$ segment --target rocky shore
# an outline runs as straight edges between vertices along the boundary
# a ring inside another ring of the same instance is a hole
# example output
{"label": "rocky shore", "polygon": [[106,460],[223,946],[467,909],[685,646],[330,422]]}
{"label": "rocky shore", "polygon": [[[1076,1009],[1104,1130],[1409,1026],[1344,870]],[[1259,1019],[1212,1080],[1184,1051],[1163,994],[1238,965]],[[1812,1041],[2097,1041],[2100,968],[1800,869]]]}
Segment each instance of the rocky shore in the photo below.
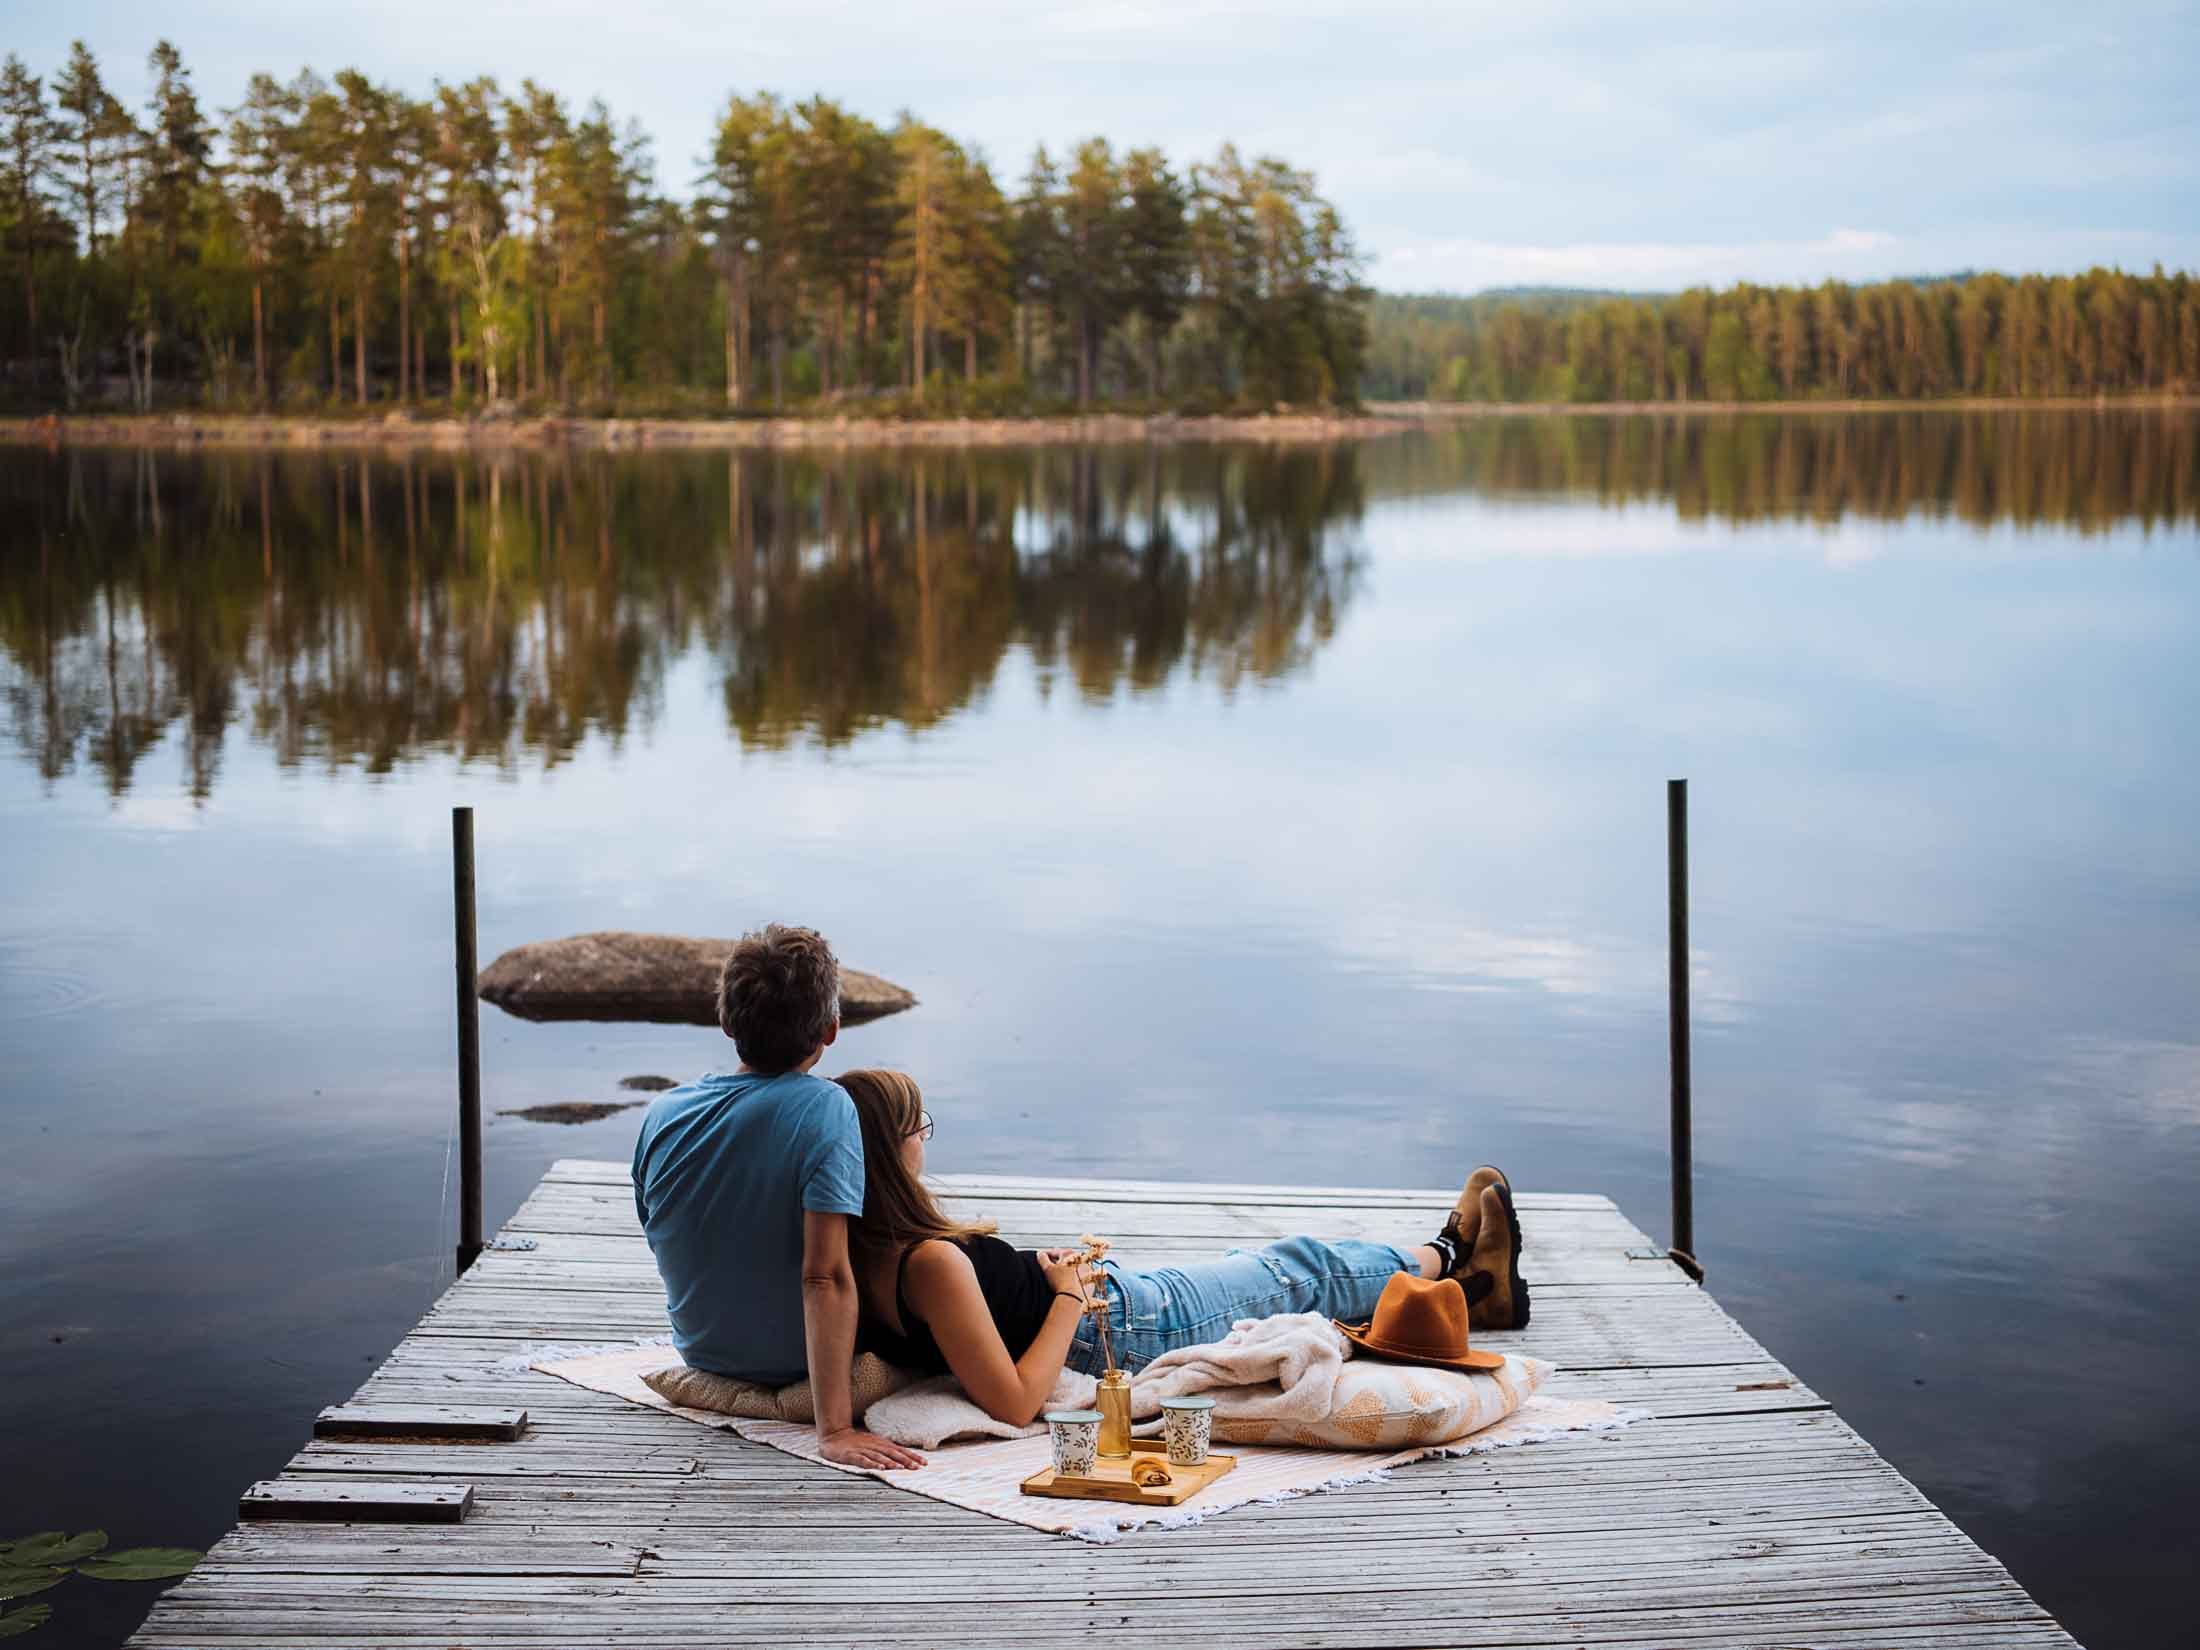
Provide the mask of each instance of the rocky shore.
{"label": "rocky shore", "polygon": [[1534,403],[1426,402],[1369,403],[1355,413],[1291,412],[1244,416],[1100,413],[1055,417],[901,419],[849,416],[701,419],[417,415],[398,411],[379,416],[269,416],[202,413],[0,416],[0,445],[61,447],[557,449],[602,450],[881,447],[968,447],[1205,441],[1308,444],[1386,436],[1429,425],[1498,417],[1543,416],[1688,416],[1754,414],[1817,415],[1860,412],[2195,408],[2200,397],[2150,394],[2112,397],[1893,399],[1823,401]]}
{"label": "rocky shore", "polygon": [[18,417],[0,420],[0,443],[60,448],[65,446],[547,448],[638,450],[912,446],[947,447],[1194,441],[1313,443],[1388,435],[1411,427],[1414,419],[1364,414],[1286,413],[1240,417],[1098,414],[1061,417],[901,420],[841,416],[761,419],[426,417],[395,413],[376,418],[249,416],[179,414]]}

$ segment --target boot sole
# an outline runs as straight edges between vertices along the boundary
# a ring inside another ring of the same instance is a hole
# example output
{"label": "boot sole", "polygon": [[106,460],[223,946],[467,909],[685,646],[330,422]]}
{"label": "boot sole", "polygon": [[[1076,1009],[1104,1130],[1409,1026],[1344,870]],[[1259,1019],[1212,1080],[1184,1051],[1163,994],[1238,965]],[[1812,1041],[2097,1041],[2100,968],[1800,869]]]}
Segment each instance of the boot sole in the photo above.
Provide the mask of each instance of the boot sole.
{"label": "boot sole", "polygon": [[1529,1323],[1530,1305],[1528,1286],[1518,1267],[1523,1241],[1519,1221],[1508,1182],[1501,1179],[1496,1185],[1508,1222],[1509,1248],[1509,1267],[1508,1290],[1513,1306],[1512,1322],[1506,1327],[1516,1330],[1525,1328]]}

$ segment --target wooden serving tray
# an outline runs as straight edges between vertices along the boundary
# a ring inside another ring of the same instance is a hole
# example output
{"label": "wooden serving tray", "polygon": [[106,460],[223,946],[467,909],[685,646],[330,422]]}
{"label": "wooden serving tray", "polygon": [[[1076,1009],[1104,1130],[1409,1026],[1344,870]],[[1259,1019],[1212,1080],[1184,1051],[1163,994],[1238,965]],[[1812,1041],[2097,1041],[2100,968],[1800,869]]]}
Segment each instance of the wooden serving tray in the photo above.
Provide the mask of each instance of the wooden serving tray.
{"label": "wooden serving tray", "polygon": [[[1098,1499],[1154,1506],[1177,1506],[1233,1470],[1238,1458],[1210,1453],[1206,1462],[1196,1466],[1179,1466],[1167,1462],[1165,1440],[1135,1438],[1131,1441],[1132,1455],[1126,1458],[1098,1458],[1093,1476],[1058,1476],[1051,1465],[1021,1482],[1023,1494],[1049,1497]],[[1132,1483],[1129,1470],[1141,1456],[1158,1457],[1171,1473],[1172,1482],[1148,1488]]]}

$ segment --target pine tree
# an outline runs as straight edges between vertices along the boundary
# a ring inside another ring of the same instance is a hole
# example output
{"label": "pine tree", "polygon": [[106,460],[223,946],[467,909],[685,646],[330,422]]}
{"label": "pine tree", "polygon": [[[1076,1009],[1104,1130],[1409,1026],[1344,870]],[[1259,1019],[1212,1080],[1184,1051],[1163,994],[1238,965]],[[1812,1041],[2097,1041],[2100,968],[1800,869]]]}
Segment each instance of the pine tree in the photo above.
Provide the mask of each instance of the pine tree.
{"label": "pine tree", "polygon": [[1101,354],[1109,332],[1124,308],[1127,292],[1122,272],[1122,246],[1125,222],[1121,175],[1106,139],[1095,137],[1080,144],[1062,192],[1061,209],[1066,258],[1060,284],[1075,339],[1077,401],[1088,405],[1098,387]]}
{"label": "pine tree", "polygon": [[38,319],[36,268],[39,251],[51,237],[51,206],[46,187],[55,169],[60,130],[48,111],[41,78],[31,75],[18,57],[11,53],[0,66],[0,205],[7,211],[9,235],[21,264],[27,319],[25,338],[27,357],[37,353]]}
{"label": "pine tree", "polygon": [[288,213],[282,183],[289,129],[296,110],[286,91],[267,74],[253,75],[244,102],[231,112],[227,136],[231,178],[252,277],[252,346],[255,401],[265,406],[270,392],[266,360],[266,289],[269,269],[287,223]]}
{"label": "pine tree", "polygon": [[198,228],[198,192],[208,178],[211,155],[211,134],[190,83],[190,77],[175,46],[164,40],[156,45],[147,62],[156,82],[146,109],[153,119],[147,130],[147,171],[144,203],[163,259],[173,264]]}
{"label": "pine tree", "polygon": [[[550,341],[554,308],[551,286],[559,288],[556,303],[562,303],[569,270],[552,248],[553,188],[552,173],[562,149],[573,142],[572,122],[558,96],[530,80],[522,81],[519,95],[503,102],[503,134],[516,194],[513,217],[526,227],[523,258],[526,298],[532,332],[534,395],[548,394]],[[528,340],[523,336],[517,356],[518,384],[514,393],[524,400],[528,392]]]}
{"label": "pine tree", "polygon": [[948,248],[948,282],[944,297],[944,318],[964,339],[964,380],[974,382],[978,376],[981,338],[999,334],[1013,306],[1014,271],[1011,244],[1014,231],[1013,212],[983,159],[967,155],[957,148],[959,164],[950,201]]}
{"label": "pine tree", "polygon": [[1013,250],[1021,379],[1028,384],[1034,380],[1036,336],[1040,318],[1045,317],[1050,358],[1061,323],[1062,279],[1068,250],[1061,215],[1060,175],[1043,144],[1035,149],[1013,212]]}
{"label": "pine tree", "polygon": [[636,213],[636,202],[648,192],[649,172],[646,142],[638,128],[616,129],[609,111],[600,101],[554,145],[549,158],[549,181],[560,260],[574,271],[573,288],[587,315],[590,328],[589,358],[595,396],[607,400],[613,391],[609,318]]}
{"label": "pine tree", "polygon": [[699,206],[715,245],[722,273],[724,312],[725,398],[728,406],[742,405],[755,371],[753,341],[758,323],[763,327],[775,401],[782,399],[786,334],[790,325],[798,236],[791,163],[791,134],[787,116],[775,98],[765,94],[753,99],[731,98],[719,124]]}
{"label": "pine tree", "polygon": [[1176,326],[1188,302],[1192,278],[1188,192],[1158,149],[1140,148],[1126,155],[1123,168],[1124,201],[1122,232],[1123,281],[1127,306],[1140,320],[1145,349],[1148,396],[1159,397],[1163,389],[1162,345]]}
{"label": "pine tree", "polygon": [[925,397],[928,341],[939,318],[945,291],[956,166],[951,144],[936,131],[906,116],[893,135],[899,180],[894,199],[898,213],[890,268],[898,282],[908,288],[908,335],[909,385],[919,404]]}
{"label": "pine tree", "polygon": [[56,85],[55,103],[62,116],[56,140],[67,149],[68,188],[83,233],[82,254],[88,258],[99,254],[99,226],[113,187],[105,175],[115,135],[127,117],[103,83],[95,57],[81,40],[73,42],[69,59]]}

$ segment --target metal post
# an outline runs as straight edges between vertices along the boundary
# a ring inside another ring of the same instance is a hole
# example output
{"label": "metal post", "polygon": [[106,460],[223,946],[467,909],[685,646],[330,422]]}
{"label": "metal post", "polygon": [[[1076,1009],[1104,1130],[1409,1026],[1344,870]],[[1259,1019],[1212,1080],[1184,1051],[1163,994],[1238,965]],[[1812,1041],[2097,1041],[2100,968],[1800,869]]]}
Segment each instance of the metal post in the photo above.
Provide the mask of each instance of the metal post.
{"label": "metal post", "polygon": [[459,1092],[459,1146],[461,1162],[460,1222],[456,1256],[457,1271],[463,1275],[482,1250],[482,1168],[473,815],[472,807],[453,807],[453,837]]}
{"label": "metal post", "polygon": [[1689,1009],[1689,969],[1687,827],[1687,780],[1668,781],[1669,960],[1671,1081],[1672,1258],[1700,1282],[1703,1272],[1693,1253],[1691,1069]]}

